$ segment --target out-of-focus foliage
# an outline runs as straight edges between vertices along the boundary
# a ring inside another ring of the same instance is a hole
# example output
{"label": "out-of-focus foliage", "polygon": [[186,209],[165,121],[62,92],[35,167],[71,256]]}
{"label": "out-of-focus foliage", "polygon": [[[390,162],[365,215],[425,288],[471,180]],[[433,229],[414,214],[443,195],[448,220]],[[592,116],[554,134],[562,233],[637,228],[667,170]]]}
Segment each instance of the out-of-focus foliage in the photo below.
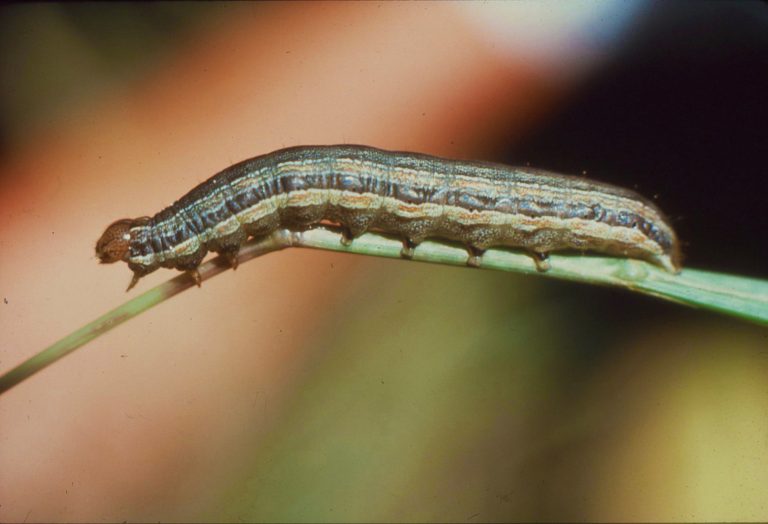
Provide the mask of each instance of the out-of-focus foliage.
{"label": "out-of-focus foliage", "polygon": [[67,115],[76,107],[93,102],[93,98],[132,79],[162,62],[190,29],[204,20],[209,23],[216,19],[221,6],[211,2],[159,2],[155,3],[107,2],[99,4],[75,2],[71,3],[25,3],[0,7],[0,141],[1,150],[58,119]]}
{"label": "out-of-focus foliage", "polygon": [[764,450],[768,393],[763,378],[768,370],[766,330],[705,314],[653,328],[637,324],[628,332],[605,324],[561,285],[520,277],[410,264],[406,271],[382,263],[379,278],[358,288],[324,331],[316,336],[317,359],[307,366],[306,378],[269,435],[257,433],[243,454],[243,469],[208,516],[230,520],[417,521],[575,519],[681,520],[754,518],[766,512],[761,491],[768,479],[768,456]]}

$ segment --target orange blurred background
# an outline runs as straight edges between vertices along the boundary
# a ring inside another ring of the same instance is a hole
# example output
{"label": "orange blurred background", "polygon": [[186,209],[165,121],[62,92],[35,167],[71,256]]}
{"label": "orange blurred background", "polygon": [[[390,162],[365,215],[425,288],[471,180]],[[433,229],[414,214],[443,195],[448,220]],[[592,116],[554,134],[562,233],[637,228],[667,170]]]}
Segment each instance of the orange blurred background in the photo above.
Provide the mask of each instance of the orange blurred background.
{"label": "orange blurred background", "polygon": [[[235,521],[765,520],[768,479],[768,335],[765,329],[620,292],[512,275],[303,250],[286,250],[249,262],[175,298],[106,334],[0,397],[0,521]],[[251,156],[298,144],[358,143],[452,157],[493,160],[559,110],[592,72],[622,48],[622,35],[643,12],[641,3],[483,4],[399,3],[226,4],[196,8],[182,32],[117,80],[89,83],[97,70],[87,50],[99,46],[65,24],[52,25],[50,46],[70,44],[85,95],[72,91],[54,104],[41,93],[39,105],[48,109],[7,141],[0,173],[0,373],[124,301],[130,273],[124,265],[98,266],[92,249],[103,228],[117,218],[153,214],[220,169]],[[610,294],[657,312],[646,321],[609,326],[586,302],[594,294]],[[5,16],[37,27],[45,18],[66,20],[60,5],[6,7]],[[164,269],[142,280],[135,294],[171,277]],[[593,41],[580,37],[610,24],[606,37]],[[39,75],[74,73],[62,64]],[[91,14],[108,7],[85,4]]]}

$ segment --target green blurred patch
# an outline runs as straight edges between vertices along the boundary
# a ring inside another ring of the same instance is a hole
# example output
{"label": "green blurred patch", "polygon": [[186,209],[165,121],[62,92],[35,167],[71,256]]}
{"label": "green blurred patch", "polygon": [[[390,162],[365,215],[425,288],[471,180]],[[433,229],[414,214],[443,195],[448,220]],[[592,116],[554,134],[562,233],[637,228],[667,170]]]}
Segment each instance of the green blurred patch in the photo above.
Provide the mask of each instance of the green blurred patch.
{"label": "green blurred patch", "polygon": [[[591,295],[572,291],[574,287],[533,278],[420,264],[389,264],[379,260],[367,280],[350,292],[344,310],[330,312],[326,330],[313,340],[315,359],[307,365],[273,427],[254,429],[252,445],[237,452],[242,474],[234,477],[204,518],[234,521],[357,521],[666,520],[680,518],[692,497],[707,496],[697,472],[712,470],[712,489],[722,485],[717,464],[727,462],[728,434],[713,428],[741,427],[735,446],[760,441],[765,425],[754,425],[755,411],[768,412],[765,386],[754,378],[767,369],[765,329],[691,314],[692,321],[607,326],[605,316],[593,313],[582,301]],[[726,480],[754,504],[763,479],[753,468],[732,471]],[[715,449],[695,451],[679,444],[694,427],[701,446],[715,441]],[[711,412],[713,384],[720,393],[724,419]],[[752,390],[746,391],[743,383],[747,370]],[[717,515],[756,515],[724,510]],[[744,437],[751,423],[757,434]],[[595,336],[600,329],[616,336]],[[690,462],[681,471],[681,457]],[[763,454],[759,446],[748,453]]]}
{"label": "green blurred patch", "polygon": [[235,483],[217,508],[215,518],[226,520],[291,521],[454,520],[482,511],[480,519],[505,518],[513,501],[518,515],[534,515],[526,481],[514,473],[535,441],[539,415],[568,356],[569,317],[563,306],[550,300],[531,279],[476,271],[468,277],[466,269],[413,264],[404,272],[400,264],[381,264],[375,281],[367,281],[349,300],[345,311],[334,312],[324,335],[315,340],[317,358],[267,441],[247,451],[251,474]]}
{"label": "green blurred patch", "polygon": [[5,149],[82,105],[150,69],[161,65],[179,40],[203,22],[208,26],[221,13],[233,7],[224,3],[206,2],[164,2],[142,3],[118,2],[75,2],[71,3],[18,3],[0,7],[0,146]]}

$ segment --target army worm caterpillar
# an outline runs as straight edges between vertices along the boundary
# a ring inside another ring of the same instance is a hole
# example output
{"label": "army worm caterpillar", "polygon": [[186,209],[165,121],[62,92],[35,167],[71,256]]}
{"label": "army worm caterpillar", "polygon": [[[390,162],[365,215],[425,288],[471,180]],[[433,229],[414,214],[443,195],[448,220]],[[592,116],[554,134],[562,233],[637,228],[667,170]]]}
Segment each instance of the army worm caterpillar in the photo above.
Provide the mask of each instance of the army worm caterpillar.
{"label": "army worm caterpillar", "polygon": [[468,248],[468,265],[480,266],[483,251],[494,246],[521,248],[532,255],[538,269],[547,270],[547,253],[560,250],[581,250],[646,260],[671,272],[680,271],[681,257],[677,236],[658,207],[633,191],[603,183],[534,169],[479,162],[453,160],[415,153],[386,151],[362,145],[294,146],[246,160],[221,171],[152,217],[118,220],[109,226],[96,244],[96,253],[102,264],[125,260],[134,274],[129,289],[143,276],[161,267],[190,271],[200,283],[197,268],[208,251],[223,253],[235,266],[240,245],[249,237],[264,236],[278,229],[303,230],[323,220],[340,224],[345,232],[342,241],[350,242],[370,229],[403,238],[403,257],[412,256],[414,250],[425,238],[439,238],[461,242]]}

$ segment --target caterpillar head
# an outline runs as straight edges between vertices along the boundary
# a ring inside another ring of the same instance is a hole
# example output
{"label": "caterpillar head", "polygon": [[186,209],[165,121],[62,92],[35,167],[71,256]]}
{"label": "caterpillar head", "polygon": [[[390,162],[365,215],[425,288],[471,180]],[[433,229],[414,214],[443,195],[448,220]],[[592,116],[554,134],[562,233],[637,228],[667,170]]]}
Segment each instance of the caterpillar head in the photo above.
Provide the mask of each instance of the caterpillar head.
{"label": "caterpillar head", "polygon": [[136,221],[132,219],[121,219],[111,224],[102,235],[97,242],[95,248],[97,256],[101,263],[113,263],[119,261],[128,261],[131,236],[130,229],[134,226]]}

